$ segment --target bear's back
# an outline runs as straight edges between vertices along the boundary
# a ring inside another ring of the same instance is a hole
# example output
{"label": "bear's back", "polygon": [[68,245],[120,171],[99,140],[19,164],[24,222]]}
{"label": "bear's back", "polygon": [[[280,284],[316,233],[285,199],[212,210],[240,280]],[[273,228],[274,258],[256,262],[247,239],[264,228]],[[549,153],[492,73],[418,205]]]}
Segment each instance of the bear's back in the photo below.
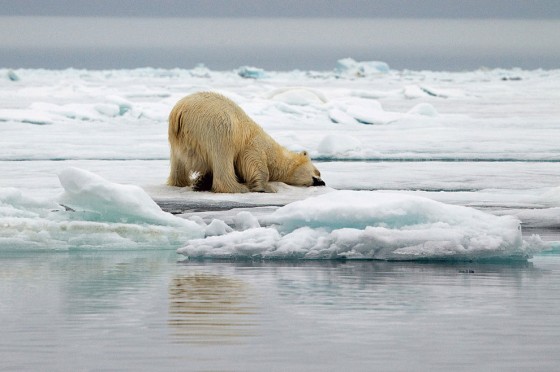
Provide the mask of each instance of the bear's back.
{"label": "bear's back", "polygon": [[224,120],[237,122],[242,121],[251,120],[241,107],[231,100],[223,95],[213,92],[199,92],[190,95],[182,99],[178,104],[187,115],[199,115],[203,119],[213,120],[217,118]]}
{"label": "bear's back", "polygon": [[235,141],[238,148],[246,145],[250,139],[256,136],[266,136],[264,130],[247,115],[240,106],[228,98],[218,93],[210,92],[198,92],[185,97],[178,102],[170,113],[169,122],[169,139],[182,137],[201,142],[215,142],[219,139],[229,138],[229,141]]}

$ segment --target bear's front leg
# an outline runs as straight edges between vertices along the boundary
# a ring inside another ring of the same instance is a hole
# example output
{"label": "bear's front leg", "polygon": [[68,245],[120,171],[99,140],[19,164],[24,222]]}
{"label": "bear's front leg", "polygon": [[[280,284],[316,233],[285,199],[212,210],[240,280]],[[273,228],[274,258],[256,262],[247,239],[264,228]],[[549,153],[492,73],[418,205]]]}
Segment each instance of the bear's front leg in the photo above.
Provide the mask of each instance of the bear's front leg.
{"label": "bear's front leg", "polygon": [[253,192],[275,193],[277,192],[276,188],[271,185],[270,183],[266,182],[265,184],[261,186],[257,186],[253,188],[250,187],[250,190]]}
{"label": "bear's front leg", "polygon": [[218,193],[245,193],[250,191],[247,186],[239,183],[237,179],[233,161],[227,161],[233,157],[226,154],[221,157],[216,156],[213,160],[213,170],[212,191]]}
{"label": "bear's front leg", "polygon": [[264,151],[260,151],[253,149],[249,149],[239,158],[238,169],[240,173],[245,181],[247,186],[251,192],[257,192],[274,193],[277,191],[273,186],[269,184],[269,173],[266,159],[266,155]]}
{"label": "bear's front leg", "polygon": [[256,169],[250,174],[245,178],[247,186],[251,192],[256,192],[275,193],[277,190],[271,185],[270,185],[268,181],[269,177],[268,171],[266,167],[263,169]]}

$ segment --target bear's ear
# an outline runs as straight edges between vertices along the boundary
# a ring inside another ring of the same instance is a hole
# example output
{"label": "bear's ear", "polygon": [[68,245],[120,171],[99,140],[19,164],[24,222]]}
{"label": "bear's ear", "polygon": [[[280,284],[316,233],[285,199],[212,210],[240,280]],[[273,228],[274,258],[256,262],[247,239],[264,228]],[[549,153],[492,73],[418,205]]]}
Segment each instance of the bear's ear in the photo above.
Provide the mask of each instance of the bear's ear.
{"label": "bear's ear", "polygon": [[302,155],[306,157],[310,157],[309,156],[308,152],[304,150],[304,151],[301,152],[301,156]]}

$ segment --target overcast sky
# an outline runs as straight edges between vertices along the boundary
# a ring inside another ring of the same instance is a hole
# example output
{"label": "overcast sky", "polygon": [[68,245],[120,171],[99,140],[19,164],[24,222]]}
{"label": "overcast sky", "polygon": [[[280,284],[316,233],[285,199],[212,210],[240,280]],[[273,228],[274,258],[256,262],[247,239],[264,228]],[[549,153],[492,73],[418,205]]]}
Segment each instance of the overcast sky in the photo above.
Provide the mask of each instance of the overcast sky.
{"label": "overcast sky", "polygon": [[351,57],[360,60],[382,60],[397,69],[463,70],[483,67],[560,68],[560,0],[269,0],[0,0],[0,68],[88,68],[92,69],[145,67],[192,68],[198,63],[203,63],[214,69],[231,69],[246,65],[272,69],[332,69],[338,58]]}
{"label": "overcast sky", "polygon": [[364,17],[387,18],[481,18],[560,19],[560,0],[0,0],[0,15],[79,16],[104,16],[125,17],[129,16],[152,17]]}

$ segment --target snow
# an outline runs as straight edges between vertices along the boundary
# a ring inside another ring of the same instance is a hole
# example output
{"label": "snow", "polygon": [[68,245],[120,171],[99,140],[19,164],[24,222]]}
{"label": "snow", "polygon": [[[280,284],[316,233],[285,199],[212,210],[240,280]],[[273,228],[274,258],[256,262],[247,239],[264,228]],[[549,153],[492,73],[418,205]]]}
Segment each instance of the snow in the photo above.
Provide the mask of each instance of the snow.
{"label": "snow", "polygon": [[[433,259],[526,258],[540,250],[558,246],[558,238],[548,242],[519,233],[519,229],[543,228],[552,231],[560,226],[560,121],[559,92],[560,70],[479,70],[456,73],[425,71],[395,71],[383,63],[343,59],[330,71],[265,71],[254,66],[228,71],[213,71],[201,64],[192,69],[80,70],[48,70],[0,69],[0,193],[0,251],[24,249],[178,249],[190,257]],[[177,100],[190,93],[212,89],[233,99],[278,142],[294,151],[309,151],[328,187],[301,188],[276,183],[277,194],[215,194],[165,186],[168,169],[167,116]]]}

